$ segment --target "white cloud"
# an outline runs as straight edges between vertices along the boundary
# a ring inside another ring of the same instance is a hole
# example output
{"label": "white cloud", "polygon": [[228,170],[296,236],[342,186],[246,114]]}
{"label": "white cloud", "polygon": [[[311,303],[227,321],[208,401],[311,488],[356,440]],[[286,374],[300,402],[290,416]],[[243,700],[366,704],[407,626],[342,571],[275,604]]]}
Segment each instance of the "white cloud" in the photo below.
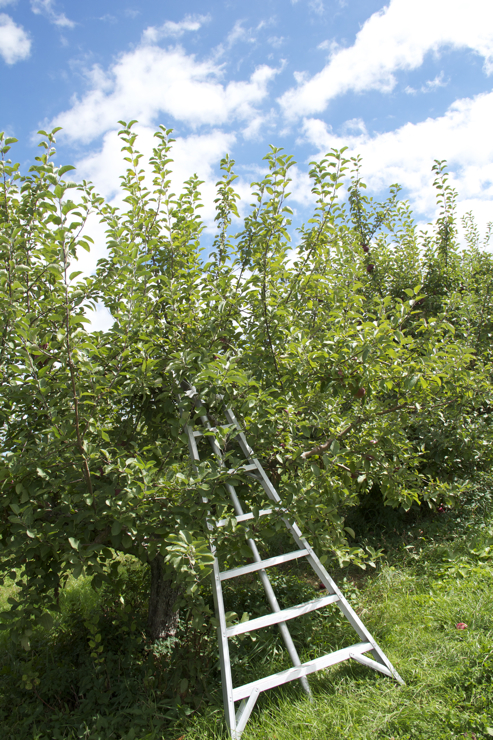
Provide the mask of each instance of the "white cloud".
{"label": "white cloud", "polygon": [[316,48],[323,51],[328,51],[330,56],[334,55],[340,48],[340,44],[334,39],[328,40],[328,39],[318,44]]}
{"label": "white cloud", "polygon": [[286,40],[285,37],[281,36],[272,36],[268,38],[268,43],[274,48],[279,48],[284,44]]}
{"label": "white cloud", "polygon": [[493,73],[493,3],[480,0],[427,0],[391,0],[390,4],[370,17],[359,32],[353,45],[347,49],[333,48],[328,64],[308,81],[302,81],[297,87],[287,91],[278,101],[289,118],[322,112],[332,98],[350,91],[361,92],[369,90],[377,90],[384,93],[392,91],[396,84],[395,73],[400,70],[412,70],[421,66],[427,53],[437,54],[447,49],[471,49],[484,59],[484,70],[487,75]]}
{"label": "white cloud", "polygon": [[441,87],[445,87],[449,81],[444,79],[444,73],[443,71],[432,80],[428,80],[417,90],[408,85],[403,91],[407,94],[411,94],[415,95],[419,92],[424,93],[428,93],[432,92]]}
{"label": "white cloud", "polygon": [[443,71],[432,80],[427,81],[421,88],[421,92],[432,92],[437,89],[441,87],[445,87],[448,83],[444,78],[444,74]]}
{"label": "white cloud", "polygon": [[322,15],[325,11],[325,6],[323,0],[311,0],[309,3],[309,7],[317,14]]}
{"label": "white cloud", "polygon": [[2,13],[0,16],[0,54],[7,64],[13,64],[30,56],[31,42],[28,35],[22,26],[17,25],[10,16]]}
{"label": "white cloud", "polygon": [[181,22],[167,21],[159,27],[151,26],[145,29],[142,37],[144,43],[155,43],[161,39],[169,37],[178,38],[182,36],[186,32],[199,30],[203,24],[211,20],[210,15],[193,15],[187,14]]}
{"label": "white cloud", "polygon": [[252,42],[256,41],[252,34],[251,29],[246,30],[243,26],[243,21],[237,21],[231,31],[228,35],[226,40],[226,44],[229,49],[236,43],[241,40]]}
{"label": "white cloud", "polygon": [[194,127],[206,124],[215,126],[237,120],[248,121],[256,117],[257,113],[255,106],[266,98],[268,91],[268,84],[278,71],[266,65],[259,66],[246,81],[233,81],[223,85],[219,80],[222,74],[222,68],[211,61],[197,61],[193,55],[188,55],[179,47],[164,50],[157,46],[145,45],[122,55],[107,73],[95,66],[89,73],[91,88],[81,100],[74,99],[72,108],[58,115],[52,123],[63,127],[65,136],[71,139],[88,142],[114,127],[118,119],[137,119],[145,125],[151,125],[157,118],[170,117]]}
{"label": "white cloud", "polygon": [[241,130],[242,136],[246,139],[260,141],[265,140],[266,136],[278,138],[278,117],[276,109],[271,109],[260,113],[249,120],[248,125]]}
{"label": "white cloud", "polygon": [[76,24],[66,17],[64,13],[57,13],[54,7],[54,0],[31,0],[31,9],[36,14],[41,14],[45,16],[53,23],[57,26],[67,28],[74,28]]}
{"label": "white cloud", "polygon": [[16,0],[0,0],[0,7],[5,7],[8,5],[14,4],[18,1]]}
{"label": "white cloud", "polygon": [[260,22],[255,29],[251,28],[245,28],[243,19],[236,21],[232,29],[228,34],[224,43],[220,43],[213,51],[212,58],[217,61],[223,56],[236,44],[240,42],[254,44],[257,40],[255,33],[255,31],[259,31],[263,28],[272,25],[272,19],[260,21]]}
{"label": "white cloud", "polygon": [[[314,12],[319,15],[323,14],[325,12],[325,8],[323,0],[309,0],[308,7]],[[291,0],[292,5],[296,5],[299,0]]]}
{"label": "white cloud", "polygon": [[374,135],[367,133],[363,126],[361,132],[353,135],[338,136],[332,132],[325,122],[314,118],[304,120],[303,129],[305,137],[322,152],[348,145],[350,150],[344,156],[361,154],[363,159],[363,176],[370,189],[379,191],[397,182],[407,189],[410,201],[419,212],[429,217],[433,217],[435,210],[435,192],[432,186],[433,178],[431,168],[435,159],[447,159],[452,176],[449,181],[458,189],[460,200],[459,214],[471,209],[476,210],[483,225],[489,220],[493,220],[493,141],[490,123],[493,117],[493,93],[484,93],[473,98],[467,98],[455,101],[442,117],[431,118],[415,124],[409,123],[393,131]]}

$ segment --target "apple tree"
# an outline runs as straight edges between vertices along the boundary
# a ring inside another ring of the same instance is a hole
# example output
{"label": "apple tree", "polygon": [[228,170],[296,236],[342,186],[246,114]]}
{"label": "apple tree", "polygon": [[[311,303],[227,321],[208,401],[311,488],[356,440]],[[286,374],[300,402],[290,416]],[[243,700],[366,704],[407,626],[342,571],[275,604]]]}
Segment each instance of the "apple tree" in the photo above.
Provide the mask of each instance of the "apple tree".
{"label": "apple tree", "polygon": [[[178,606],[193,604],[197,621],[207,613],[196,587],[211,568],[205,514],[226,515],[228,502],[222,469],[210,461],[192,470],[181,425],[196,412],[182,390],[192,383],[219,419],[218,393],[232,405],[285,502],[326,559],[365,561],[369,553],[351,545],[352,531],[345,529],[344,514],[370,490],[377,490],[387,505],[409,507],[414,502],[435,502],[453,495],[456,481],[448,463],[445,476],[429,458],[434,432],[465,418],[475,420],[461,476],[491,463],[489,413],[476,410],[490,408],[490,315],[484,307],[485,281],[477,281],[478,264],[491,281],[491,259],[472,236],[463,254],[456,246],[454,218],[445,205],[433,231],[420,235],[409,207],[394,185],[385,203],[375,203],[364,193],[359,161],[335,150],[310,166],[315,211],[307,223],[294,230],[289,199],[291,158],[272,146],[265,160],[267,174],[252,186],[252,202],[240,219],[232,159],[223,158],[216,200],[216,237],[209,253],[202,248],[200,180],[192,175],[178,196],[171,191],[171,131],[160,127],[150,160],[144,168],[132,124],[121,122],[124,208],[114,207],[97,194],[90,183],[68,181],[69,167],[55,164],[54,133],[42,133],[42,152],[26,174],[7,157],[14,140],[2,138],[2,188],[0,194],[0,304],[3,317],[0,348],[0,555],[4,573],[16,578],[18,590],[1,622],[28,645],[34,624],[46,625],[69,576],[88,575],[95,589],[118,574],[118,553],[130,554],[151,568],[148,631],[153,641],[174,631]],[[77,270],[77,254],[92,247],[86,220],[93,213],[105,224],[107,253],[91,276]],[[232,518],[218,534],[217,547],[225,556],[239,556],[251,529]],[[107,307],[115,320],[109,331],[91,331],[88,313],[100,303]],[[275,514],[251,525],[268,539],[280,524]],[[239,492],[254,511],[262,502],[240,475]],[[236,453],[231,429],[221,428],[221,444],[234,463]],[[444,169],[437,165],[436,176],[443,185]],[[348,198],[340,196],[346,182]]]}

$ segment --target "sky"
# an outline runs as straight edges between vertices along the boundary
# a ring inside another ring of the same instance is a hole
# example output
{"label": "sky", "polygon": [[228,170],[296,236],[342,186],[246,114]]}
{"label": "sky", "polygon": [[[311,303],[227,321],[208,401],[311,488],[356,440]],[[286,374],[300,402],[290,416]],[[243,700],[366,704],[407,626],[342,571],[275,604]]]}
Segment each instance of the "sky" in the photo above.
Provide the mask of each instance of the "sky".
{"label": "sky", "polygon": [[[273,144],[294,156],[292,202],[297,218],[308,218],[312,202],[308,176],[309,162],[333,148],[349,147],[347,155],[363,157],[363,175],[371,194],[382,199],[391,183],[401,183],[419,221],[426,224],[436,213],[431,168],[435,159],[448,160],[452,183],[459,191],[459,216],[472,209],[482,230],[493,217],[493,4],[492,0],[343,0],[181,0],[86,0],[77,3],[60,0],[0,0],[0,129],[20,140],[11,154],[26,168],[37,154],[37,130],[63,126],[57,135],[58,163],[76,165],[75,178],[91,179],[106,198],[119,202],[118,182],[124,166],[117,133],[119,120],[137,119],[141,151],[149,154],[158,124],[174,129],[176,141],[173,156],[176,187],[195,172],[203,180],[204,218],[212,234],[214,190],[220,158],[227,153],[236,160],[237,186],[246,208],[250,184],[263,170],[262,158]],[[90,270],[105,251],[101,233],[85,267]]]}

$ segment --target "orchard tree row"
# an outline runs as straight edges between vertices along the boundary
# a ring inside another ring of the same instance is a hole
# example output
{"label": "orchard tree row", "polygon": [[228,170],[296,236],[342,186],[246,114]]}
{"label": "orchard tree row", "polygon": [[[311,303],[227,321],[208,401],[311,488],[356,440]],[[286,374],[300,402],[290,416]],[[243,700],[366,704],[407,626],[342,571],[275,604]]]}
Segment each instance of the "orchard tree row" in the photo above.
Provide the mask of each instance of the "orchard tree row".
{"label": "orchard tree row", "polygon": [[[393,507],[459,502],[464,485],[492,463],[491,393],[493,259],[470,214],[463,219],[466,247],[459,249],[454,195],[443,161],[432,166],[440,214],[428,231],[420,234],[410,208],[395,184],[382,204],[366,194],[358,160],[334,150],[310,166],[314,216],[294,232],[289,198],[291,158],[274,147],[264,159],[269,172],[252,186],[252,202],[244,219],[239,219],[233,160],[223,158],[216,202],[217,233],[210,253],[201,248],[200,181],[192,175],[179,196],[170,191],[172,132],[160,127],[146,177],[131,124],[120,123],[126,171],[122,179],[125,208],[113,208],[86,182],[77,184],[66,179],[72,167],[55,164],[54,133],[43,134],[42,153],[26,174],[8,158],[13,139],[3,138],[0,204],[0,384],[0,555],[3,573],[16,578],[19,589],[2,621],[27,646],[35,623],[49,626],[68,576],[90,575],[95,589],[117,574],[116,552],[125,552],[151,565],[149,633],[152,640],[172,631],[177,607],[192,604],[197,625],[208,615],[196,588],[210,568],[206,512],[231,520],[218,534],[218,551],[239,558],[251,529],[232,518],[222,470],[211,461],[192,470],[178,406],[183,382],[193,384],[214,412],[219,392],[233,408],[284,501],[325,560],[366,562],[372,554],[350,544],[354,535],[344,517],[370,493]],[[105,224],[108,254],[90,277],[77,272],[77,256],[91,245],[86,222],[92,212]],[[99,303],[107,307],[115,320],[108,332],[89,331],[87,314]],[[254,510],[263,504],[245,478],[237,477],[241,495]],[[281,525],[275,514],[252,524],[267,539]],[[221,445],[234,462],[236,452],[231,428],[220,429]],[[186,418],[196,412],[186,399],[180,411]]]}

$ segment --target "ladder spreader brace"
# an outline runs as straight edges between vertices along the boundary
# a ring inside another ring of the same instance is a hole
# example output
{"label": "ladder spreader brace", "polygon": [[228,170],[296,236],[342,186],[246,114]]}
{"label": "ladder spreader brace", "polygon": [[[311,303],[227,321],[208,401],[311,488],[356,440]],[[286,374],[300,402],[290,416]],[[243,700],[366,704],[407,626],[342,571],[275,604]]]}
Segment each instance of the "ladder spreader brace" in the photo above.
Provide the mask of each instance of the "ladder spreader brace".
{"label": "ladder spreader brace", "polygon": [[[221,572],[216,552],[213,530],[226,524],[228,519],[212,522],[208,518],[208,527],[211,534],[211,552],[214,557],[213,568],[213,592],[218,628],[218,640],[226,721],[233,740],[239,740],[260,693],[267,690],[298,679],[307,695],[312,698],[307,675],[344,661],[352,659],[392,678],[400,684],[404,682],[334,582],[296,524],[288,518],[288,509],[279,506],[282,502],[276,490],[250,446],[232,410],[223,406],[227,424],[236,431],[235,437],[247,463],[230,471],[231,475],[243,472],[261,485],[269,500],[286,514],[282,519],[298,548],[291,552],[262,560],[255,541],[247,539],[255,562]],[[277,624],[294,667],[241,686],[233,687],[228,641],[232,637]],[[287,625],[289,620],[334,603],[337,605],[362,641],[307,662],[301,662]],[[306,558],[314,571],[327,590],[327,595],[308,602],[281,610],[265,569],[299,558]],[[221,582],[258,571],[272,613],[227,627]],[[218,429],[212,426],[206,412],[199,416],[204,431],[194,429],[189,419],[183,425],[187,437],[190,455],[193,464],[200,462],[197,439],[206,436],[220,465],[225,465],[224,456],[213,433]],[[231,500],[238,523],[255,518],[253,513],[244,513],[234,486],[226,482],[225,486]],[[185,393],[199,409],[205,408],[195,388],[184,383]],[[274,509],[261,509],[258,516],[268,516]],[[239,709],[235,713],[235,704],[241,702]]]}

